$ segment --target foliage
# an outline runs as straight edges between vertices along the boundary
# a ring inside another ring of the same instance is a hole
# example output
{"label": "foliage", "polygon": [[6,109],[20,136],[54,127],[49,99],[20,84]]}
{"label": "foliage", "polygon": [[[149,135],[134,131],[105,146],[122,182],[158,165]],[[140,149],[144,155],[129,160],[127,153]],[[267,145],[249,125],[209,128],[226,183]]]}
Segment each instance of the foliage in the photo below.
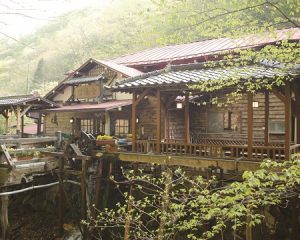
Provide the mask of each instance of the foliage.
{"label": "foliage", "polygon": [[[299,156],[294,156],[292,160],[280,163],[269,160],[265,160],[258,171],[246,171],[243,175],[243,181],[230,183],[220,187],[216,179],[206,180],[200,176],[192,176],[179,169],[172,172],[169,168],[160,177],[156,177],[151,174],[140,171],[138,175],[131,171],[126,174],[127,184],[131,184],[131,190],[124,194],[125,203],[118,203],[115,209],[105,209],[97,212],[96,216],[92,208],[88,220],[83,222],[91,229],[97,229],[101,240],[101,233],[107,231],[117,239],[123,239],[124,230],[125,226],[130,226],[130,239],[211,239],[215,237],[219,239],[224,239],[224,235],[230,233],[234,236],[243,234],[246,225],[253,226],[260,224],[264,219],[263,208],[281,204],[286,205],[291,197],[298,196],[300,180],[300,161]],[[119,187],[122,183],[115,180],[115,184]]]}

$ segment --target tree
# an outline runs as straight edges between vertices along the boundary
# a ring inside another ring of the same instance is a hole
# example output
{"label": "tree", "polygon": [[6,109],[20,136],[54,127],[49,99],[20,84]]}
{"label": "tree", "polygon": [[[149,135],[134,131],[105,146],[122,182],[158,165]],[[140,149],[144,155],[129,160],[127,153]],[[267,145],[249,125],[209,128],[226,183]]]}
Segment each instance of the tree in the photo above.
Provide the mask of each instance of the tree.
{"label": "tree", "polygon": [[[131,184],[131,190],[124,194],[125,202],[117,204],[115,209],[105,209],[101,211],[97,211],[97,215],[90,214],[88,220],[84,222],[90,229],[98,230],[98,236],[101,240],[101,233],[108,231],[112,239],[147,239],[237,239],[237,236],[243,236],[246,227],[255,226],[265,221],[264,208],[275,206],[286,206],[291,199],[297,197],[299,193],[300,175],[300,163],[299,156],[294,156],[291,162],[279,163],[267,160],[262,163],[260,169],[254,172],[248,171],[244,172],[242,182],[227,183],[224,187],[220,185],[216,179],[206,180],[200,176],[192,176],[179,169],[173,171],[168,168],[159,178],[151,174],[146,174],[142,171],[136,174],[132,171],[126,175],[127,182],[119,182],[112,179],[118,187],[123,183]],[[125,238],[126,230],[129,235]]]}

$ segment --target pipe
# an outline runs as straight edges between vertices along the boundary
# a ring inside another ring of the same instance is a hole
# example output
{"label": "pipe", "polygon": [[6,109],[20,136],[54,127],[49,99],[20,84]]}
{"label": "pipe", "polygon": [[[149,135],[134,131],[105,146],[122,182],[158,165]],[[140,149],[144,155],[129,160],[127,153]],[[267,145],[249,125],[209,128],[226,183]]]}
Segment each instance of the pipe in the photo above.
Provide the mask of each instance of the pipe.
{"label": "pipe", "polygon": [[[36,189],[44,188],[54,186],[59,184],[58,180],[57,182],[50,183],[48,184],[33,186],[26,188],[18,190],[7,192],[2,192],[1,191],[0,196],[6,196],[15,194],[24,192]],[[80,186],[81,184],[75,181],[69,180],[65,180],[62,182],[67,183],[72,183],[72,184]]]}

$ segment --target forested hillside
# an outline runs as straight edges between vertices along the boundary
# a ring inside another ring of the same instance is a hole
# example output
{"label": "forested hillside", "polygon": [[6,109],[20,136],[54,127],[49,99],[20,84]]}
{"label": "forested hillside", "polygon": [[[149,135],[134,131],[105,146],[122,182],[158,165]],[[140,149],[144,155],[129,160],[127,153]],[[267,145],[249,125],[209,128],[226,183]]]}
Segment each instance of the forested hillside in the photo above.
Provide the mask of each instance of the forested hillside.
{"label": "forested hillside", "polygon": [[128,0],[113,1],[102,9],[98,9],[92,7],[75,12],[70,13],[55,20],[40,29],[35,33],[22,38],[18,42],[8,39],[3,39],[0,43],[0,96],[12,94],[22,94],[37,89],[44,91],[63,79],[65,73],[79,66],[90,57],[102,59],[107,59],[124,54],[155,45],[155,41],[145,41],[144,38],[148,33],[149,38],[152,34],[148,32],[149,26],[145,12],[154,6],[147,0],[132,1]]}
{"label": "forested hillside", "polygon": [[[237,37],[239,34],[252,33],[274,28],[295,27],[291,18],[283,17],[281,12],[274,8],[270,10],[270,3],[259,3],[246,7],[238,1],[233,1],[230,6],[227,1],[220,0],[217,4],[218,8],[213,7],[216,2],[192,0],[187,1],[157,0],[109,0],[101,8],[91,7],[59,17],[40,29],[35,33],[22,38],[17,42],[10,39],[1,39],[0,44],[0,96],[12,94],[24,94],[38,88],[43,94],[65,78],[65,73],[78,67],[89,58],[108,59],[147,48],[166,44],[179,43],[219,37],[228,35]],[[279,6],[286,11],[294,14],[291,9],[295,9],[295,4]]]}

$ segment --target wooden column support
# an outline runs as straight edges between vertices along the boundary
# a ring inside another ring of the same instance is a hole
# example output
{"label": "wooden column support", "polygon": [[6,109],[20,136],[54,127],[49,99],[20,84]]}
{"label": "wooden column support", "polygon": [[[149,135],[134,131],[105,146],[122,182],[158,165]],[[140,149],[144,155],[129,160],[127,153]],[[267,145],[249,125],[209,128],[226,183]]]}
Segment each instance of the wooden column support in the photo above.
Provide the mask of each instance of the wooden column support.
{"label": "wooden column support", "polygon": [[265,93],[265,121],[264,138],[264,142],[265,146],[268,146],[269,144],[269,93],[267,90]]}
{"label": "wooden column support", "polygon": [[290,158],[290,149],[291,131],[291,86],[290,82],[287,82],[285,86],[285,103],[284,101],[285,107],[285,156],[286,160],[289,160]]}
{"label": "wooden column support", "polygon": [[248,96],[248,130],[248,159],[250,160],[252,159],[253,147],[253,105],[253,93],[249,92],[248,92],[247,96]]}
{"label": "wooden column support", "polygon": [[186,144],[190,143],[190,125],[189,108],[189,93],[186,93],[185,96],[184,113],[184,130],[185,128],[184,137],[184,143]]}
{"label": "wooden column support", "polygon": [[157,126],[156,139],[156,143],[157,147],[156,152],[159,153],[160,153],[161,149],[160,142],[161,144],[161,93],[160,89],[157,89],[156,93],[157,103],[156,109],[157,117],[156,128]]}
{"label": "wooden column support", "polygon": [[136,124],[137,126],[136,121],[136,115],[137,117],[136,110],[136,106],[137,96],[136,92],[133,92],[132,97],[133,95],[132,104],[132,115],[131,124],[132,132],[131,130],[132,134],[132,151],[136,151]]}
{"label": "wooden column support", "polygon": [[296,118],[297,122],[296,127],[297,131],[296,136],[296,143],[299,144],[300,144],[300,86],[298,85],[294,85],[293,87],[295,95],[296,105]]}

